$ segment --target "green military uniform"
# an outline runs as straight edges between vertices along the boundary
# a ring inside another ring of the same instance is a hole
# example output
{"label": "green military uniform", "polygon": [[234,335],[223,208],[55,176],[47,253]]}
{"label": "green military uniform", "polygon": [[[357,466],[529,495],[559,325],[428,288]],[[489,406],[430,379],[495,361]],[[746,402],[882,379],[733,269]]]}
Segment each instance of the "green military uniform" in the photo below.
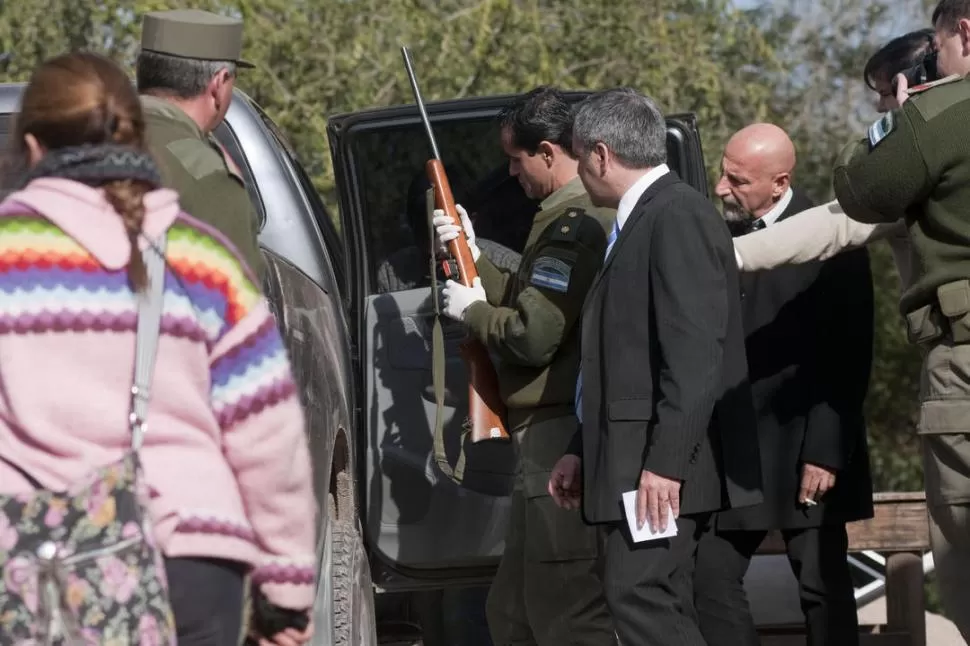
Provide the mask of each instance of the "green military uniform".
{"label": "green military uniform", "polygon": [[936,573],[947,613],[970,642],[970,216],[970,146],[963,135],[970,126],[970,79],[949,77],[920,89],[899,109],[887,114],[870,128],[866,138],[846,148],[833,170],[836,196],[848,216],[864,223],[892,222],[905,217],[909,227],[914,256],[912,280],[902,294],[900,308],[907,321],[909,340],[920,345],[924,353],[919,431],[922,440],[925,484]]}
{"label": "green military uniform", "polygon": [[463,318],[472,333],[501,359],[496,367],[511,429],[519,447],[519,461],[505,552],[487,601],[488,622],[495,646],[536,644],[540,646],[616,644],[597,566],[599,547],[597,529],[586,525],[579,513],[560,509],[546,492],[552,467],[565,452],[577,425],[573,407],[580,352],[580,315],[586,295],[602,262],[615,211],[593,207],[578,177],[574,179],[544,200],[535,219],[517,272],[502,271],[482,255],[476,264],[488,301],[471,304]]}
{"label": "green military uniform", "polygon": [[[216,228],[234,245],[254,271],[261,275],[264,268],[256,237],[257,217],[240,175],[232,161],[210,133],[205,133],[194,120],[173,102],[159,97],[142,95],[142,104],[146,120],[149,149],[159,164],[164,183],[178,192],[182,208],[191,215]],[[195,9],[146,13],[142,33],[142,50],[208,61],[228,61],[244,68],[252,65],[239,59],[241,51],[242,22]]]}

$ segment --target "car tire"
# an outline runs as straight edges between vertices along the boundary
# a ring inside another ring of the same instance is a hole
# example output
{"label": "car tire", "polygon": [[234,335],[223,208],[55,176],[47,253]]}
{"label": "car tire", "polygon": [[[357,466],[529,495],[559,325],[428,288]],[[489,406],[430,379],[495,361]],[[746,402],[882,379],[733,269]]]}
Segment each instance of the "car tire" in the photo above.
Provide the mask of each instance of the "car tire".
{"label": "car tire", "polygon": [[328,524],[331,529],[330,567],[323,570],[330,575],[332,584],[333,646],[377,646],[372,579],[356,516],[346,519],[338,518],[331,496]]}

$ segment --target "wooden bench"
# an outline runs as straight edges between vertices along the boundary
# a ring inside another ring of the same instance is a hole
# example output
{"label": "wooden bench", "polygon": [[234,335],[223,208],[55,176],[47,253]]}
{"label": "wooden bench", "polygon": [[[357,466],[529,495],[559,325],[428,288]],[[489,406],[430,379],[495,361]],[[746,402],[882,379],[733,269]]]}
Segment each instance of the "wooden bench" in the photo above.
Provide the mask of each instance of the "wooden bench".
{"label": "wooden bench", "polygon": [[[860,626],[862,646],[926,646],[925,605],[923,590],[924,578],[922,556],[929,548],[929,533],[924,492],[912,493],[877,493],[874,497],[874,518],[847,525],[849,552],[876,551],[886,555],[886,594],[887,624]],[[763,646],[805,646],[804,625],[759,626]],[[759,548],[758,554],[785,554],[785,547],[781,534],[776,532],[769,535]]]}

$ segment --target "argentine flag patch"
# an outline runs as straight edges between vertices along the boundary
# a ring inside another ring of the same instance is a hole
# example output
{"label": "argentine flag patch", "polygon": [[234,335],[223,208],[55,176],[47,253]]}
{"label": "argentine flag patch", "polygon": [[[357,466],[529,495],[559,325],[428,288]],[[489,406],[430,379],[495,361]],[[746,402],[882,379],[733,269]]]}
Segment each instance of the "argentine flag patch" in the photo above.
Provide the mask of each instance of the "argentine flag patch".
{"label": "argentine flag patch", "polygon": [[535,286],[563,293],[568,291],[572,267],[566,262],[558,258],[547,256],[541,256],[533,264],[529,283]]}
{"label": "argentine flag patch", "polygon": [[887,112],[884,116],[870,126],[868,130],[868,137],[870,145],[870,150],[874,148],[887,136],[892,132],[895,126],[895,119],[892,112]]}

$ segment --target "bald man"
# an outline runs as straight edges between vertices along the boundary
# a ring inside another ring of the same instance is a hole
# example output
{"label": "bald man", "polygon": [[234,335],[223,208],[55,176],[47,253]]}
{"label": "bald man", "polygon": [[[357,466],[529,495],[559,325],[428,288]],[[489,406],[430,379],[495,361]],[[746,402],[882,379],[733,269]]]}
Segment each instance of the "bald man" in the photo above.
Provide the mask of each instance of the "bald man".
{"label": "bald man", "polygon": [[[871,364],[873,324],[873,294],[867,252],[859,248],[827,260],[741,274],[740,280],[747,361],[757,415],[764,502],[757,506],[720,512],[714,520],[714,529],[699,542],[695,575],[695,601],[702,633],[709,646],[757,646],[759,642],[743,590],[743,578],[753,555],[769,530],[781,530],[798,587],[810,646],[857,646],[858,630],[853,588],[846,559],[846,522],[872,517],[872,496],[863,409]],[[754,230],[772,226],[813,205],[790,185],[796,162],[795,149],[785,131],[771,124],[755,124],[735,133],[725,148],[716,194],[723,203],[723,215],[736,239]]]}
{"label": "bald man", "polygon": [[[793,198],[790,182],[795,163],[795,151],[794,146],[785,131],[773,124],[754,124],[737,132],[729,141],[725,149],[722,161],[722,176],[714,191],[723,204],[723,214],[733,234],[747,233],[770,224],[788,208]],[[798,203],[809,206],[807,199],[800,197]]]}

